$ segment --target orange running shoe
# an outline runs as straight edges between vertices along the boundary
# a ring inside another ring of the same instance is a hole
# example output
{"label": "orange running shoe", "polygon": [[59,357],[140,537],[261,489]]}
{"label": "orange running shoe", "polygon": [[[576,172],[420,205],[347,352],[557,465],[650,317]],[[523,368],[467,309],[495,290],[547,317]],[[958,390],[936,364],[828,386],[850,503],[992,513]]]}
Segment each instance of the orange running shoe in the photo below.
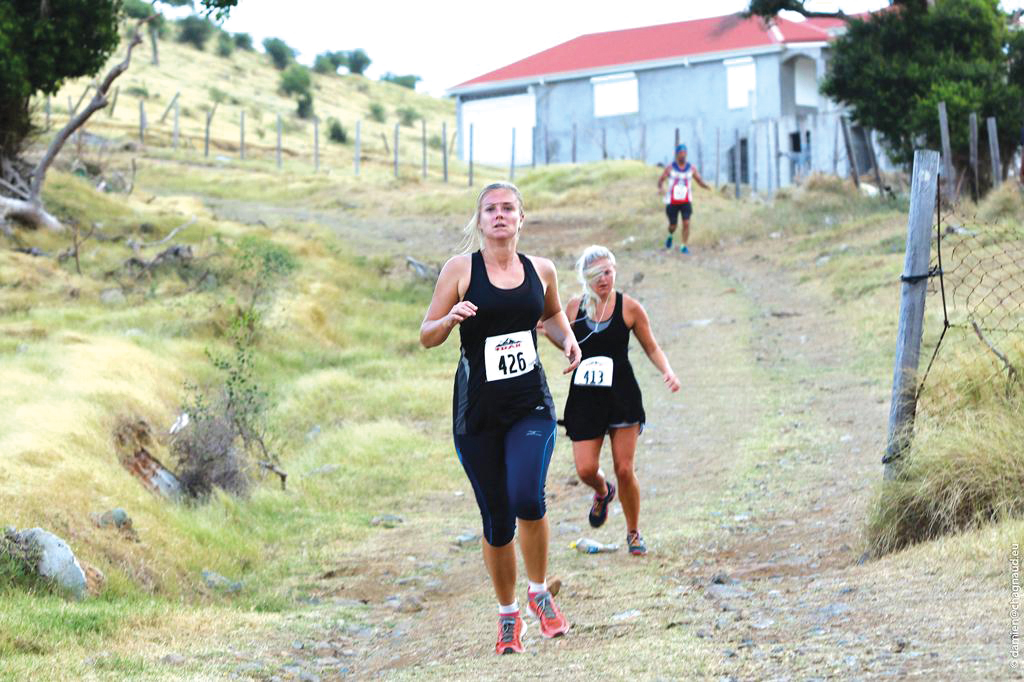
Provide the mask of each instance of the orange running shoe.
{"label": "orange running shoe", "polygon": [[497,654],[523,653],[522,635],[526,632],[526,624],[520,616],[520,611],[512,613],[499,615],[499,622],[498,639],[495,650]]}
{"label": "orange running shoe", "polygon": [[541,635],[546,638],[558,637],[568,632],[570,625],[554,603],[551,593],[547,590],[535,593],[528,593],[528,612],[539,621]]}

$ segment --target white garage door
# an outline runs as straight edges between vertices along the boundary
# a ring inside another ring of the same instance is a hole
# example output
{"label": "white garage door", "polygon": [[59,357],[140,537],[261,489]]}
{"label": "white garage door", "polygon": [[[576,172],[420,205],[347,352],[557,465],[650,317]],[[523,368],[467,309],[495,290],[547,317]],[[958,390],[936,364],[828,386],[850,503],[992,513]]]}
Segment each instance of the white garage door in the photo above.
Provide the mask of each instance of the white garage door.
{"label": "white garage door", "polygon": [[533,131],[535,124],[535,97],[530,93],[466,101],[462,105],[462,134],[463,161],[467,161],[469,152],[470,125],[473,125],[474,162],[495,165],[507,165],[511,159],[512,132],[515,128],[515,160],[517,165],[532,163]]}

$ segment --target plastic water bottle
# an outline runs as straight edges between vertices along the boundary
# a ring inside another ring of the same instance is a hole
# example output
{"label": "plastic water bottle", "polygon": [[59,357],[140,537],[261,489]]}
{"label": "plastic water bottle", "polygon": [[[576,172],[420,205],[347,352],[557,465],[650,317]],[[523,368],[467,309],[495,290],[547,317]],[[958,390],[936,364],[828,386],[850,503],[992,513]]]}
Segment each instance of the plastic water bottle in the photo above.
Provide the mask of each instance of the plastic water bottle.
{"label": "plastic water bottle", "polygon": [[619,548],[619,544],[604,544],[588,538],[581,538],[569,545],[580,553],[591,554],[606,552],[616,552]]}

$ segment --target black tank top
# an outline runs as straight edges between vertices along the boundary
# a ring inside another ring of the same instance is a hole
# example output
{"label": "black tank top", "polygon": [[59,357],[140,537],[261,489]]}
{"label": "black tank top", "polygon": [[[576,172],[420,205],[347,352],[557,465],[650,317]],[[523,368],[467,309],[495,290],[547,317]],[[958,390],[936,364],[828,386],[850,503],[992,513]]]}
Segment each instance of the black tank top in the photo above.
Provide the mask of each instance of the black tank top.
{"label": "black tank top", "polygon": [[[492,430],[504,430],[529,413],[554,418],[554,407],[537,351],[536,326],[544,311],[544,287],[530,260],[517,253],[524,270],[524,282],[513,289],[502,289],[494,286],[489,280],[481,252],[477,251],[471,255],[471,281],[463,299],[473,303],[478,307],[477,313],[460,324],[461,356],[456,374],[453,399],[453,429],[457,435]],[[488,381],[487,358],[491,359],[491,381]],[[522,359],[537,358],[528,365]]]}
{"label": "black tank top", "polygon": [[[580,345],[583,360],[594,357],[603,356],[611,358],[614,362],[612,388],[617,392],[639,390],[628,356],[628,348],[630,333],[623,316],[623,295],[619,292],[615,292],[615,302],[612,315],[607,322],[598,323],[588,318],[581,302],[577,317],[572,323],[572,329]],[[576,373],[574,370],[571,391],[580,388],[598,391],[607,391],[607,389],[586,387],[576,385]]]}

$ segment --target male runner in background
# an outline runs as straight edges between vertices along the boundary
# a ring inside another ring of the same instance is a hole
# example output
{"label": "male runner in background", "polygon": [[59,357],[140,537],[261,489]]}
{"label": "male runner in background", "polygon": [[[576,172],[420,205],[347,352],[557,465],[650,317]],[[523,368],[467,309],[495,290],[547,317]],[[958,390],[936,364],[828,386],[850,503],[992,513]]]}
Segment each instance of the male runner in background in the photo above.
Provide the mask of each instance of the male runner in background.
{"label": "male runner in background", "polygon": [[[665,249],[672,249],[674,233],[681,213],[683,223],[681,253],[689,253],[688,244],[692,211],[692,181],[696,181],[703,189],[711,189],[703,180],[695,167],[687,161],[687,149],[685,143],[676,146],[674,162],[666,166],[658,182],[659,193],[664,192],[664,199],[668,221],[668,236],[665,243]],[[668,189],[663,188],[668,179]]]}

